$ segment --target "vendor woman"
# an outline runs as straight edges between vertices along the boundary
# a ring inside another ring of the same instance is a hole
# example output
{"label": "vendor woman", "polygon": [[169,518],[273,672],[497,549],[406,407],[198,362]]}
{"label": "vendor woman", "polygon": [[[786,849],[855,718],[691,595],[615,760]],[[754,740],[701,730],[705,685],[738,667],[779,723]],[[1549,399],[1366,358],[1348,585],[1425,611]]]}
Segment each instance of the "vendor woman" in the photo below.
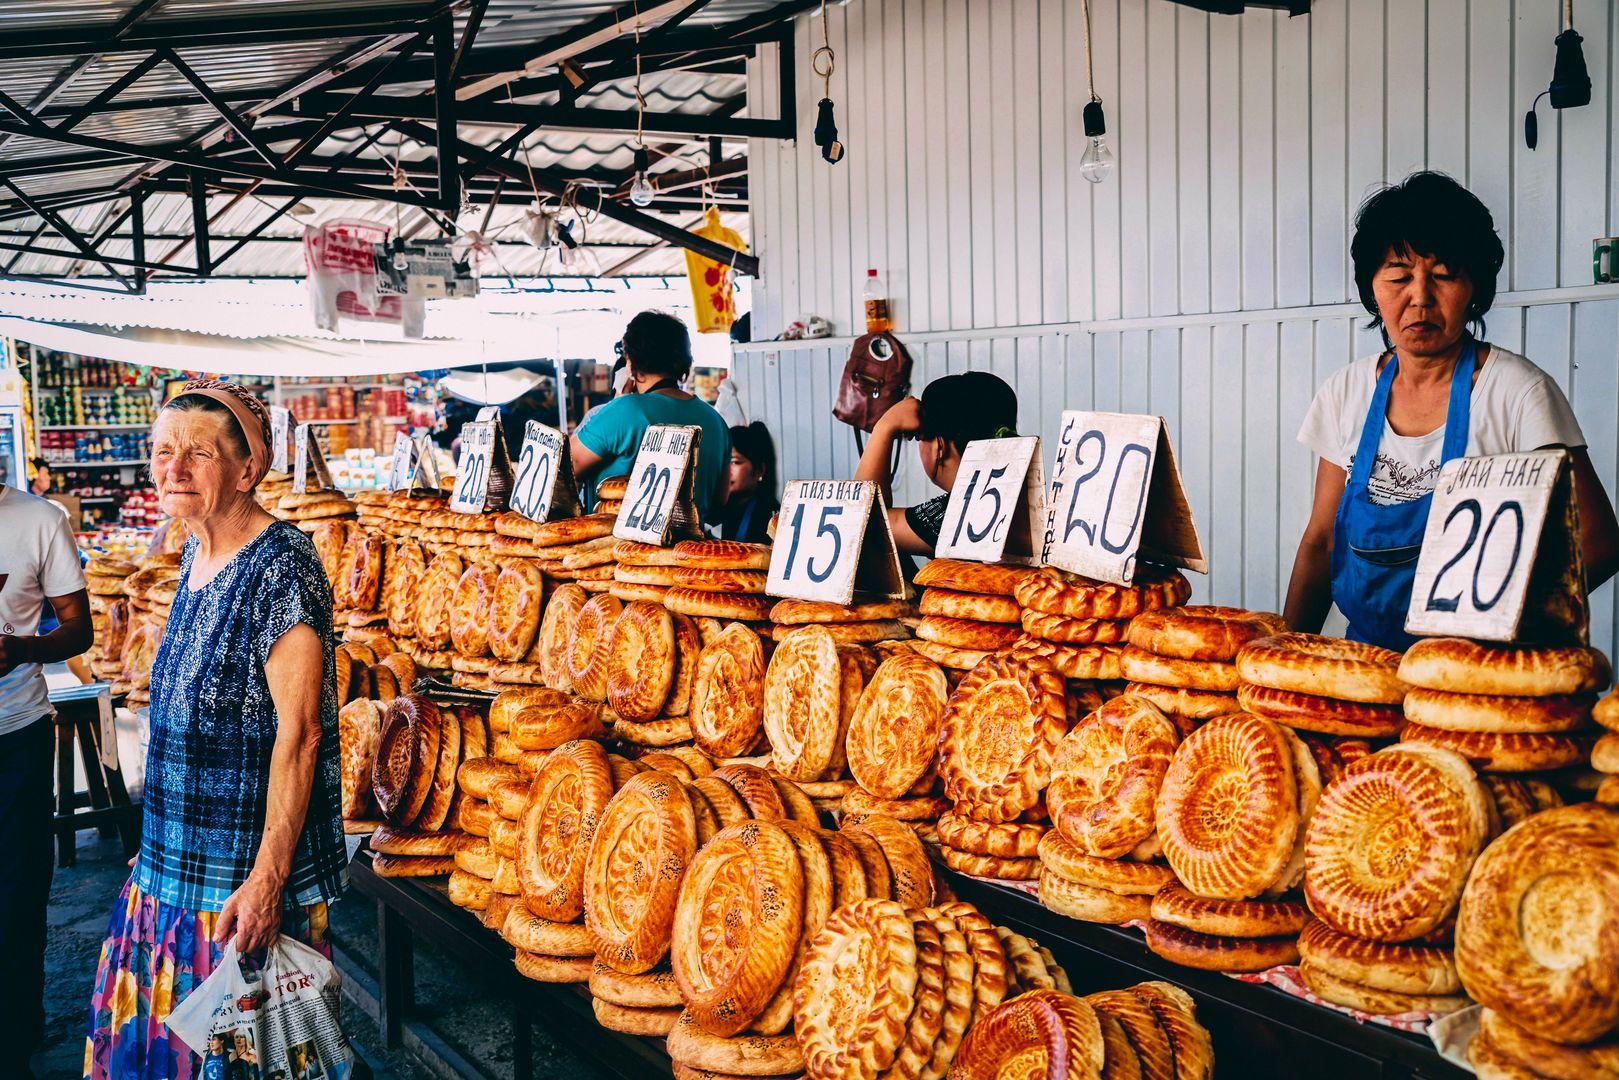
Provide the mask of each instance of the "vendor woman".
{"label": "vendor woman", "polygon": [[1619,553],[1619,523],[1586,452],[1586,442],[1569,402],[1555,381],[1528,359],[1482,340],[1485,316],[1493,301],[1504,254],[1489,211],[1478,198],[1445,175],[1423,171],[1371,196],[1359,210],[1351,251],[1358,293],[1389,348],[1337,371],[1318,391],[1297,437],[1320,456],[1311,515],[1298,549],[1286,600],[1285,619],[1296,630],[1318,632],[1332,603],[1345,614],[1349,638],[1403,650],[1413,639],[1403,630],[1414,574],[1434,488],[1443,463],[1457,457],[1564,447],[1571,452],[1587,586],[1593,589],[1614,574]]}

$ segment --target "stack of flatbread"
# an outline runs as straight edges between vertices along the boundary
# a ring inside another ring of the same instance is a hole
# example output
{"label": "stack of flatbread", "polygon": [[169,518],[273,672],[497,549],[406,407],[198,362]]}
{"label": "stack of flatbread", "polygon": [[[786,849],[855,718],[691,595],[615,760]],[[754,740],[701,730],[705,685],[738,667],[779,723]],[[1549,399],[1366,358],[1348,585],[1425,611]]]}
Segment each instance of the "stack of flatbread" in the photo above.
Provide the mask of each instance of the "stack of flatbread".
{"label": "stack of flatbread", "polygon": [[1075,919],[1118,924],[1146,918],[1154,894],[1175,881],[1173,873],[1158,860],[1162,853],[1155,829],[1155,804],[1180,736],[1174,724],[1148,699],[1126,694],[1111,699],[1079,722],[1063,739],[1057,751],[1046,796],[1052,827],[1038,838],[1041,901],[1048,907]]}
{"label": "stack of flatbread", "polygon": [[305,533],[313,533],[324,520],[335,518],[352,519],[356,517],[356,505],[342,492],[335,489],[297,494],[289,491],[278,498],[269,512],[279,519],[289,521]]}
{"label": "stack of flatbread", "polygon": [[992,653],[1011,647],[1020,640],[1019,605],[1012,595],[1018,586],[1036,572],[1026,568],[949,559],[933,559],[918,572],[914,582],[924,589],[918,605],[922,617],[916,627],[911,649],[947,668],[967,671]]}
{"label": "stack of flatbread", "polygon": [[1611,804],[1619,804],[1619,692],[1610,692],[1593,707],[1593,717],[1606,731],[1593,746],[1591,758],[1593,768],[1604,775],[1595,795],[1596,800]]}
{"label": "stack of flatbread", "polygon": [[[379,719],[369,702],[352,702],[340,716],[340,747],[344,779],[344,809],[355,831],[362,830],[373,805],[380,820],[371,838],[375,870],[380,876],[415,877],[446,875],[455,869],[454,858],[468,839],[458,824],[463,798],[457,776],[463,762],[484,756],[489,738],[485,719],[475,708],[440,706],[424,697],[409,694],[389,702]],[[361,774],[366,756],[364,750],[374,737],[369,792]]]}
{"label": "stack of flatbread", "polygon": [[883,814],[908,823],[927,839],[939,839],[937,826],[950,804],[941,794],[936,759],[941,723],[950,689],[944,668],[923,656],[908,650],[893,653],[878,665],[858,698],[844,737],[845,755],[854,786],[845,791],[836,804],[847,820],[858,820],[869,814]]}
{"label": "stack of flatbread", "polygon": [[1613,671],[1602,652],[1585,646],[1492,645],[1456,638],[1429,638],[1415,643],[1399,661],[1399,681],[1404,684],[1402,740],[1449,748],[1467,758],[1481,773],[1549,773],[1592,762],[1609,772],[1619,769],[1619,740],[1609,740],[1593,753],[1598,728],[1592,717],[1596,693],[1609,685]]}
{"label": "stack of flatbread", "polygon": [[92,672],[99,680],[111,682],[117,679],[121,671],[121,651],[130,627],[131,617],[129,602],[124,593],[124,581],[140,569],[134,562],[110,557],[98,557],[90,561],[85,568],[94,638],[89,654],[89,660]]}

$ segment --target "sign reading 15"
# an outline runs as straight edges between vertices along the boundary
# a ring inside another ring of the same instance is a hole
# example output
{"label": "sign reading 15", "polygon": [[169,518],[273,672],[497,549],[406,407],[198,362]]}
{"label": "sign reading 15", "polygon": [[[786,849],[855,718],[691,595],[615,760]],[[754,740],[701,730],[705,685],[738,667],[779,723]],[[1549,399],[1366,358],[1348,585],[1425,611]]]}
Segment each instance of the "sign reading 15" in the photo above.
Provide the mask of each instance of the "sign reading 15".
{"label": "sign reading 15", "polygon": [[814,540],[830,537],[830,552],[822,563],[818,564],[813,554],[807,557],[803,565],[803,571],[810,581],[818,584],[827,581],[836,568],[845,546],[842,534],[839,528],[848,506],[840,504],[821,504],[812,506],[801,501],[786,522],[792,535],[782,574],[784,578],[792,579],[797,561],[801,541],[804,535],[804,522],[806,509],[813,509]]}

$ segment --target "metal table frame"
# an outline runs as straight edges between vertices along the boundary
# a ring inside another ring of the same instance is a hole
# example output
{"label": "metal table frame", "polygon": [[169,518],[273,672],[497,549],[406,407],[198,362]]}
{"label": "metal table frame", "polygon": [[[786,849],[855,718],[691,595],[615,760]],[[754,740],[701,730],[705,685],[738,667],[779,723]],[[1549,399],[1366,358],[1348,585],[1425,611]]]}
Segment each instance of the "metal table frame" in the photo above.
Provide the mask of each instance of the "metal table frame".
{"label": "metal table frame", "polygon": [[582,986],[538,983],[519,974],[514,965],[514,950],[498,935],[484,927],[474,915],[452,904],[442,885],[428,879],[382,878],[374,872],[369,851],[360,851],[349,866],[351,886],[377,902],[379,948],[377,953],[379,1022],[386,1045],[391,1049],[400,1046],[405,1028],[425,1026],[414,1002],[414,951],[417,938],[429,941],[465,965],[483,988],[491,989],[505,999],[512,1015],[513,1033],[513,1080],[532,1080],[533,1058],[529,1024],[536,1021],[546,1025],[600,1069],[627,1080],[670,1075],[672,1066],[660,1040],[622,1034],[602,1028],[595,1019],[590,996]]}
{"label": "metal table frame", "polygon": [[1221,974],[1182,967],[1151,953],[1138,931],[1075,920],[1047,909],[1028,893],[950,872],[949,882],[960,898],[979,907],[996,922],[1031,937],[1052,950],[1067,971],[1078,994],[1155,979],[1178,985],[1194,996],[1202,1020],[1214,1036],[1218,1076],[1297,1078],[1303,1066],[1313,1080],[1331,1077],[1436,1078],[1460,1080],[1472,1075],[1442,1058],[1427,1038],[1374,1023],[1361,1023],[1346,1014],[1311,1003],[1268,985],[1244,982]]}

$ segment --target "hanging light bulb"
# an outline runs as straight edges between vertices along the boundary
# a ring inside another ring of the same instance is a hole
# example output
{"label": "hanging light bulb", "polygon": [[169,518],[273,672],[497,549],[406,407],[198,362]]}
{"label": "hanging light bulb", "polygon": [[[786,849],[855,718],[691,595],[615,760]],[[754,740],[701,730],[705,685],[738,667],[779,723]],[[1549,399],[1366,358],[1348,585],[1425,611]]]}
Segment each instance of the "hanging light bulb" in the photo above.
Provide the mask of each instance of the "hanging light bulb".
{"label": "hanging light bulb", "polygon": [[642,145],[635,149],[635,177],[629,192],[630,200],[635,206],[645,208],[653,202],[655,195],[655,189],[648,179],[649,157],[647,149]]}
{"label": "hanging light bulb", "polygon": [[403,272],[407,270],[409,266],[409,262],[405,253],[403,240],[396,239],[394,243],[394,249],[392,261],[392,266],[396,271]]}
{"label": "hanging light bulb", "polygon": [[1093,98],[1083,109],[1084,130],[1088,143],[1080,161],[1079,169],[1082,177],[1087,181],[1094,184],[1101,183],[1111,175],[1116,159],[1105,141],[1106,127],[1101,100]]}

